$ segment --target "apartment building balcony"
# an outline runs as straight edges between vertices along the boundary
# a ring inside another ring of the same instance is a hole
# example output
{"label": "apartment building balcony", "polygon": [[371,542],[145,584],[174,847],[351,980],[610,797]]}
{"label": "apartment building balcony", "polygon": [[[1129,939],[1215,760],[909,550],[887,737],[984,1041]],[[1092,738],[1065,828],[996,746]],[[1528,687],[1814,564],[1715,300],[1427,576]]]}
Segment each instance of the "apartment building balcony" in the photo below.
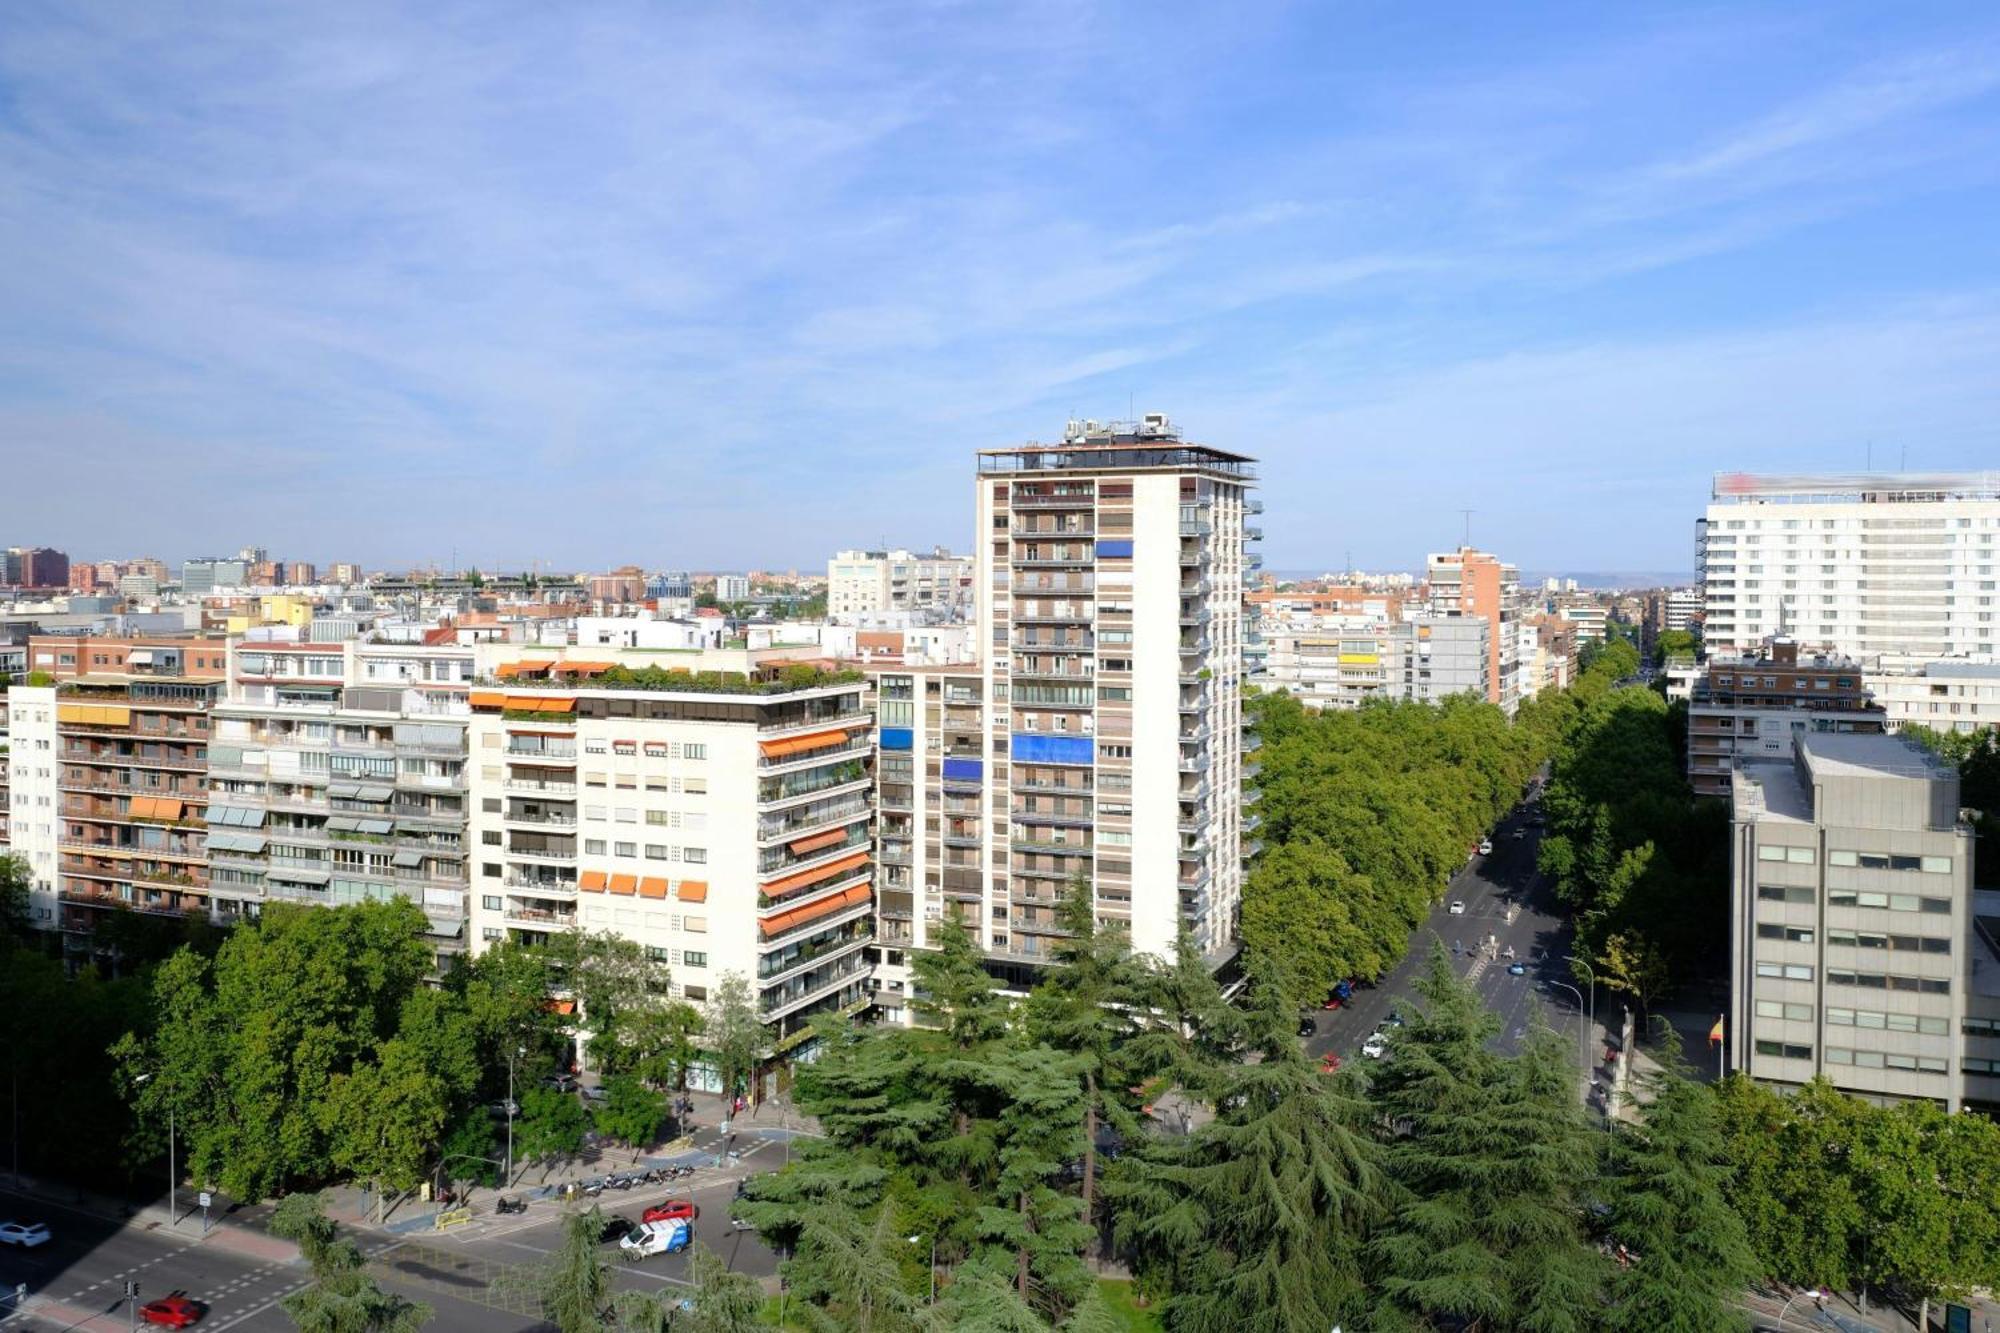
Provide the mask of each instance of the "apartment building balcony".
{"label": "apartment building balcony", "polygon": [[1247,759],[1241,764],[1240,775],[1242,782],[1248,783],[1262,774],[1262,765],[1258,762],[1252,762]]}
{"label": "apartment building balcony", "polygon": [[1092,493],[1079,494],[1031,495],[1017,492],[1010,499],[1009,503],[1014,510],[1094,509],[1096,501]]}
{"label": "apartment building balcony", "polygon": [[878,919],[874,942],[884,945],[908,946],[914,944],[914,929],[911,923],[884,916]]}
{"label": "apartment building balcony", "polygon": [[1095,789],[1091,784],[1079,784],[1056,781],[1044,782],[1028,780],[1020,780],[1009,783],[1009,790],[1024,793],[1048,793],[1089,797]]}
{"label": "apartment building balcony", "polygon": [[874,806],[862,792],[859,799],[841,800],[826,809],[796,808],[784,815],[764,815],[759,818],[758,839],[761,844],[808,839],[817,833],[842,831],[856,821],[873,818]]}
{"label": "apartment building balcony", "polygon": [[552,812],[542,812],[508,811],[503,816],[503,823],[529,827],[575,828],[578,822],[575,815]]}
{"label": "apartment building balcony", "polygon": [[1264,845],[1260,838],[1243,842],[1240,848],[1240,857],[1245,862],[1252,860],[1262,852]]}
{"label": "apartment building balcony", "polygon": [[1251,570],[1261,569],[1264,563],[1262,554],[1251,552],[1245,552],[1244,561],[1246,569]]}
{"label": "apartment building balcony", "polygon": [[1243,529],[1243,536],[1245,541],[1262,541],[1264,534],[1261,527],[1247,526]]}
{"label": "apartment building balcony", "polygon": [[765,1022],[773,1021],[835,993],[851,981],[863,977],[873,969],[871,965],[858,950],[821,968],[810,969],[802,975],[788,980],[759,996],[760,1012]]}
{"label": "apartment building balcony", "polygon": [[533,846],[516,845],[505,848],[504,855],[509,858],[538,863],[557,864],[568,864],[577,861],[577,853],[574,846],[563,848],[552,845]]}
{"label": "apartment building balcony", "polygon": [[1263,799],[1263,791],[1260,787],[1248,786],[1242,792],[1240,798],[1240,804],[1246,810],[1251,806]]}
{"label": "apartment building balcony", "polygon": [[1030,557],[1018,554],[1013,555],[1009,562],[1015,568],[1033,569],[1075,566],[1089,567],[1095,564],[1095,549],[1086,547],[1078,552],[1066,554],[1042,554]]}
{"label": "apartment building balcony", "polygon": [[1240,824],[1240,832],[1246,836],[1251,834],[1262,827],[1263,821],[1261,814],[1253,813],[1247,813],[1242,816]]}
{"label": "apartment building balcony", "polygon": [[510,905],[502,913],[505,923],[541,930],[567,930],[575,927],[578,915],[574,910],[562,911]]}
{"label": "apartment building balcony", "polygon": [[60,758],[68,762],[100,767],[141,768],[165,771],[199,773],[208,769],[206,759],[181,756],[151,756],[65,747],[59,751]]}
{"label": "apartment building balcony", "polygon": [[1177,761],[1178,770],[1183,773],[1205,773],[1211,768],[1212,756],[1204,749],[1194,753],[1182,752]]}
{"label": "apartment building balcony", "polygon": [[[1011,849],[1018,852],[1059,857],[1083,857],[1093,855],[1094,847],[1089,843],[1056,842],[1022,838],[1016,836],[1009,839]],[[1032,873],[1024,867],[1017,869],[1016,873]]]}
{"label": "apartment building balcony", "polygon": [[1183,538],[1204,537],[1211,535],[1213,531],[1213,524],[1206,520],[1198,519],[1194,520],[1182,520],[1179,525],[1179,533]]}
{"label": "apartment building balcony", "polygon": [[864,916],[832,930],[825,939],[810,937],[800,943],[759,956],[757,982],[760,987],[777,986],[812,969],[863,948],[876,940],[872,921]]}
{"label": "apartment building balcony", "polygon": [[[1185,808],[1181,810],[1177,823],[1177,830],[1184,835],[1200,835],[1206,832],[1213,818],[1213,812],[1204,806],[1191,813]],[[1187,803],[1184,800],[1181,804],[1185,807]]]}
{"label": "apartment building balcony", "polygon": [[1184,894],[1205,889],[1212,880],[1212,871],[1205,861],[1196,864],[1183,866],[1176,877],[1176,886]]}
{"label": "apartment building balcony", "polygon": [[1260,751],[1264,743],[1262,736],[1254,732],[1246,732],[1242,738],[1239,753],[1247,755]]}
{"label": "apartment building balcony", "polygon": [[795,772],[847,758],[873,755],[874,738],[872,733],[864,731],[845,743],[796,753],[773,755],[760,754],[757,765],[759,771],[765,773]]}
{"label": "apartment building balcony", "polygon": [[1213,644],[1211,639],[1205,635],[1190,637],[1184,634],[1179,641],[1179,653],[1184,657],[1204,655],[1211,651]]}
{"label": "apartment building balcony", "polygon": [[1183,861],[1197,861],[1205,857],[1210,849],[1207,841],[1204,837],[1197,836],[1193,837],[1184,837],[1177,849],[1177,858]]}
{"label": "apartment building balcony", "polygon": [[1211,736],[1211,729],[1205,721],[1195,726],[1183,728],[1179,734],[1179,742],[1184,745],[1198,745],[1206,742]]}
{"label": "apartment building balcony", "polygon": [[1016,539],[1054,541],[1095,538],[1096,532],[1093,513],[1080,513],[1021,515],[1016,516],[1009,530]]}
{"label": "apartment building balcony", "polygon": [[1205,605],[1193,608],[1183,607],[1179,617],[1179,624],[1184,628],[1199,628],[1207,626],[1213,619],[1213,611]]}
{"label": "apartment building balcony", "polygon": [[576,745],[572,742],[565,745],[554,745],[535,747],[520,746],[511,742],[503,750],[509,761],[546,763],[565,766],[574,766],[578,754]]}
{"label": "apartment building balcony", "polygon": [[869,849],[873,840],[869,830],[850,825],[843,840],[813,846],[800,853],[782,847],[760,851],[757,870],[759,879],[767,881],[778,877],[795,876],[822,868],[856,852]]}
{"label": "apartment building balcony", "polygon": [[545,879],[539,875],[509,875],[499,883],[514,893],[531,893],[543,899],[574,899],[576,895],[576,881],[572,879]]}
{"label": "apartment building balcony", "polygon": [[1018,610],[1012,615],[1012,622],[1016,625],[1056,625],[1089,624],[1095,620],[1095,607],[1089,604],[1080,604],[1067,611],[1044,611],[1022,612]]}
{"label": "apartment building balcony", "polygon": [[[64,886],[58,889],[58,901],[65,906],[95,911],[129,910],[147,915],[166,917],[183,917],[194,911],[206,911],[206,903],[199,900],[184,905],[170,895],[152,895],[136,894],[129,897],[113,892],[91,892],[72,886]],[[67,928],[87,930],[92,927],[88,922],[79,922]]]}
{"label": "apartment building balcony", "polygon": [[574,796],[578,789],[578,784],[574,781],[547,780],[539,778],[515,776],[510,776],[503,781],[503,789],[510,791],[530,792],[558,796]]}
{"label": "apartment building balcony", "polygon": [[1246,498],[1243,502],[1243,507],[1245,512],[1252,515],[1260,515],[1264,513],[1264,504],[1260,499],[1252,498]]}

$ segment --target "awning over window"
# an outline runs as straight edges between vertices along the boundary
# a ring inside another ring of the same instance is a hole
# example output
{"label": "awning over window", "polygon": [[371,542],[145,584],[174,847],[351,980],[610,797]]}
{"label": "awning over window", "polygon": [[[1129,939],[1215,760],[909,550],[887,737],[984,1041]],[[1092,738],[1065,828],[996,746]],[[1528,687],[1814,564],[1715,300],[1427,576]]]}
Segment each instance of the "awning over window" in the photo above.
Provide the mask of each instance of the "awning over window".
{"label": "awning over window", "polygon": [[611,894],[628,896],[635,893],[637,885],[637,877],[629,874],[614,874],[609,878],[608,890]]}
{"label": "awning over window", "polygon": [[355,817],[347,816],[333,816],[326,821],[325,828],[332,831],[354,832],[360,829],[361,821]]}
{"label": "awning over window", "polygon": [[812,922],[868,902],[873,891],[866,885],[857,885],[844,892],[780,914],[760,922],[760,931],[765,938],[772,938]]}
{"label": "awning over window", "polygon": [[578,882],[579,891],[592,892],[604,892],[607,884],[607,876],[605,872],[599,871],[583,871],[580,876]]}
{"label": "awning over window", "polygon": [[808,735],[759,743],[761,754],[768,759],[782,758],[840,745],[849,739],[849,732],[845,727]]}
{"label": "awning over window", "polygon": [[706,903],[708,895],[708,882],[699,880],[681,880],[678,887],[678,897],[680,901],[694,903]]}
{"label": "awning over window", "polygon": [[764,886],[764,892],[769,895],[777,895],[825,880],[852,873],[868,861],[868,852],[864,850],[817,867],[788,876]]}
{"label": "awning over window", "polygon": [[506,708],[511,710],[560,713],[574,711],[576,700],[572,697],[547,697],[516,695],[508,695],[506,699]]}
{"label": "awning over window", "polygon": [[421,868],[424,859],[421,853],[410,851],[399,851],[394,854],[393,863],[398,868]]}
{"label": "awning over window", "polygon": [[361,785],[353,794],[353,799],[371,802],[384,802],[390,799],[393,794],[393,788],[385,785],[371,785]]}
{"label": "awning over window", "polygon": [[848,835],[846,828],[832,830],[787,844],[789,851],[794,855],[804,856],[810,853],[839,845],[845,841]]}
{"label": "awning over window", "polygon": [[348,799],[354,798],[361,789],[360,784],[348,782],[333,782],[328,785],[327,792],[329,797]]}
{"label": "awning over window", "polygon": [[505,708],[505,696],[502,692],[475,690],[469,693],[469,705],[474,708]]}
{"label": "awning over window", "polygon": [[594,676],[604,674],[613,668],[616,664],[611,662],[579,661],[572,660],[556,664],[553,669],[555,675]]}
{"label": "awning over window", "polygon": [[268,879],[316,885],[326,885],[330,879],[330,873],[322,870],[300,869],[285,867],[275,862],[267,871]]}
{"label": "awning over window", "polygon": [[128,812],[128,818],[138,819],[155,818],[158,804],[158,798],[148,797],[135,797],[131,800]]}
{"label": "awning over window", "polygon": [[378,835],[386,835],[392,832],[393,826],[391,821],[380,819],[363,819],[358,821],[359,831],[367,834]]}
{"label": "awning over window", "polygon": [[668,881],[662,878],[652,877],[645,877],[640,880],[638,887],[639,896],[652,899],[665,899],[668,895]]}
{"label": "awning over window", "polygon": [[258,855],[264,851],[267,840],[262,835],[243,834],[222,830],[209,832],[206,845],[210,852],[219,851]]}

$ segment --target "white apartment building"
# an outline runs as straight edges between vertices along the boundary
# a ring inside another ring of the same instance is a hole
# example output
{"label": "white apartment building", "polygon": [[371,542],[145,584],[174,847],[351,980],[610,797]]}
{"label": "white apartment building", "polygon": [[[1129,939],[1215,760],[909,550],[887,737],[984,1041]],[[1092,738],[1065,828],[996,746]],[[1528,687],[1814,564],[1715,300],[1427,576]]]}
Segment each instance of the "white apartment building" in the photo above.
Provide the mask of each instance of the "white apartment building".
{"label": "white apartment building", "polygon": [[440,961],[463,948],[466,911],[467,728],[474,652],[471,647],[237,638],[231,642],[225,698],[212,711],[207,819],[211,902],[218,921],[255,918],[269,901],[331,905],[404,896],[424,910]]}
{"label": "white apartment building", "polygon": [[829,560],[827,570],[827,606],[830,617],[879,612],[932,610],[961,613],[970,601],[974,562],[970,556],[957,556],[939,546],[926,555],[903,550],[842,550]]}
{"label": "white apartment building", "polygon": [[1673,589],[1667,594],[1664,615],[1664,629],[1671,631],[1687,631],[1696,626],[1704,608],[1704,600],[1702,588]]}
{"label": "white apartment building", "polygon": [[2000,473],[1766,476],[1721,473],[1714,479],[1711,502],[1697,528],[1697,562],[1702,581],[1705,645],[1719,653],[1745,653],[1773,634],[1787,633],[1803,644],[1871,663],[1871,675],[1912,671],[1931,660],[2000,652]]}
{"label": "white apartment building", "polygon": [[1608,609],[1601,605],[1567,605],[1559,608],[1558,615],[1564,621],[1575,626],[1578,643],[1603,642],[1607,631]]}
{"label": "white apartment building", "polygon": [[729,603],[740,602],[750,597],[751,585],[748,576],[740,574],[718,574],[715,583],[715,595],[719,601]]}
{"label": "white apartment building", "polygon": [[819,1013],[865,1005],[873,934],[873,721],[859,675],[820,676],[821,683],[789,686],[776,679],[787,659],[734,653],[670,659],[665,666],[696,672],[685,683],[611,684],[602,679],[612,666],[661,666],[659,658],[625,650],[538,651],[482,646],[479,686],[470,693],[471,931],[475,952],[502,938],[534,939],[572,928],[625,935],[668,964],[677,995],[700,1005],[726,973],[747,980],[781,1054],[798,1046]]}
{"label": "white apartment building", "polygon": [[52,928],[58,917],[59,853],[60,824],[57,786],[59,758],[57,727],[56,687],[14,685],[0,700],[7,713],[8,851],[26,861],[31,872],[30,911],[35,925]]}
{"label": "white apartment building", "polygon": [[1518,569],[1490,554],[1464,546],[1454,552],[1430,554],[1427,559],[1428,610],[1433,616],[1484,619],[1489,626],[1485,697],[1512,717],[1521,698],[1518,623],[1522,616]]}
{"label": "white apartment building", "polygon": [[1755,762],[1738,768],[1732,796],[1732,987],[1728,1045],[1732,1066],[1761,1081],[1790,1088],[1822,1075],[1844,1091],[1879,1101],[1928,1099],[1952,1110],[2000,1103],[2000,961],[1984,919],[2000,907],[2000,895],[1973,890],[1973,833],[1960,819],[1958,774],[1913,745],[1890,736],[1798,734],[1789,762]]}
{"label": "white apartment building", "polygon": [[1904,725],[1919,724],[1940,732],[1969,732],[2000,727],[2000,660],[1987,656],[1982,658],[1928,662],[1910,674],[1870,675],[1868,683],[1875,693],[1875,701],[1886,709],[1890,730],[1900,730]]}
{"label": "white apartment building", "polygon": [[1259,684],[1288,691],[1312,708],[1355,709],[1372,699],[1436,702],[1455,694],[1469,693],[1486,698],[1490,624],[1481,617],[1418,616],[1401,622],[1374,622],[1358,617],[1333,617],[1321,628],[1301,628],[1295,620],[1266,630],[1267,650]]}
{"label": "white apartment building", "polygon": [[1128,929],[1134,950],[1170,959],[1182,929],[1218,964],[1235,947],[1244,859],[1254,854],[1256,817],[1243,811],[1245,760],[1259,742],[1242,731],[1246,576],[1262,562],[1247,547],[1256,540],[1253,459],[1185,441],[1163,415],[1131,423],[1072,422],[1061,442],[980,452],[976,488],[976,638],[987,650],[981,673],[987,741],[976,762],[983,802],[996,815],[980,831],[979,939],[999,965],[1031,969],[1048,958],[1058,897],[1072,881],[1090,885],[1099,919]]}

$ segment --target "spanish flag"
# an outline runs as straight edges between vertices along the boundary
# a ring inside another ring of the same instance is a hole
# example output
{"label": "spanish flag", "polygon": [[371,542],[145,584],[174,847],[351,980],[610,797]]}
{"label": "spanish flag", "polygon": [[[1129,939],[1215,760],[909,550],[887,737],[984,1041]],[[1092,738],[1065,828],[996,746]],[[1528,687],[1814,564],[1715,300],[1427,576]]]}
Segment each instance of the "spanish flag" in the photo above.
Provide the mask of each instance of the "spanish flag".
{"label": "spanish flag", "polygon": [[1719,1015],[1709,1034],[1709,1041],[1713,1044],[1718,1044],[1724,1040],[1724,1015]]}

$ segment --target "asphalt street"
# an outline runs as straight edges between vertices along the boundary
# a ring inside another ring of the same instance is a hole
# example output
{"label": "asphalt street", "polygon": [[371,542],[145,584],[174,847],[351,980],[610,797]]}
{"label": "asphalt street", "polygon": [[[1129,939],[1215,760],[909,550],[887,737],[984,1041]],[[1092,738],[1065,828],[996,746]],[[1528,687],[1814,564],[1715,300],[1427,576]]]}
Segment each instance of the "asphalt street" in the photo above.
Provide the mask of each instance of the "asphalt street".
{"label": "asphalt street", "polygon": [[[1442,942],[1459,974],[1469,978],[1482,999],[1502,1020],[1495,1047],[1510,1052],[1526,1034],[1538,1005],[1546,1024],[1578,1041],[1579,1065],[1594,1065],[1603,1057],[1602,1030],[1586,1042],[1587,1023],[1579,1009],[1579,997],[1587,1014],[1591,988],[1574,980],[1566,959],[1573,928],[1558,911],[1548,886],[1535,867],[1540,831],[1529,826],[1535,807],[1526,803],[1512,811],[1493,832],[1491,855],[1474,855],[1458,872],[1426,922],[1412,932],[1407,957],[1374,986],[1358,988],[1342,1009],[1315,1013],[1315,1034],[1306,1040],[1307,1050],[1317,1058],[1336,1051],[1344,1060],[1359,1059],[1362,1043],[1397,1011],[1407,1018],[1417,999],[1413,983],[1426,966],[1433,941]],[[1599,1024],[1615,1031],[1623,1017],[1616,1001],[1600,987],[1596,998]],[[1527,971],[1519,977],[1509,974],[1508,948]],[[1464,903],[1463,915],[1452,914],[1453,902]]]}

